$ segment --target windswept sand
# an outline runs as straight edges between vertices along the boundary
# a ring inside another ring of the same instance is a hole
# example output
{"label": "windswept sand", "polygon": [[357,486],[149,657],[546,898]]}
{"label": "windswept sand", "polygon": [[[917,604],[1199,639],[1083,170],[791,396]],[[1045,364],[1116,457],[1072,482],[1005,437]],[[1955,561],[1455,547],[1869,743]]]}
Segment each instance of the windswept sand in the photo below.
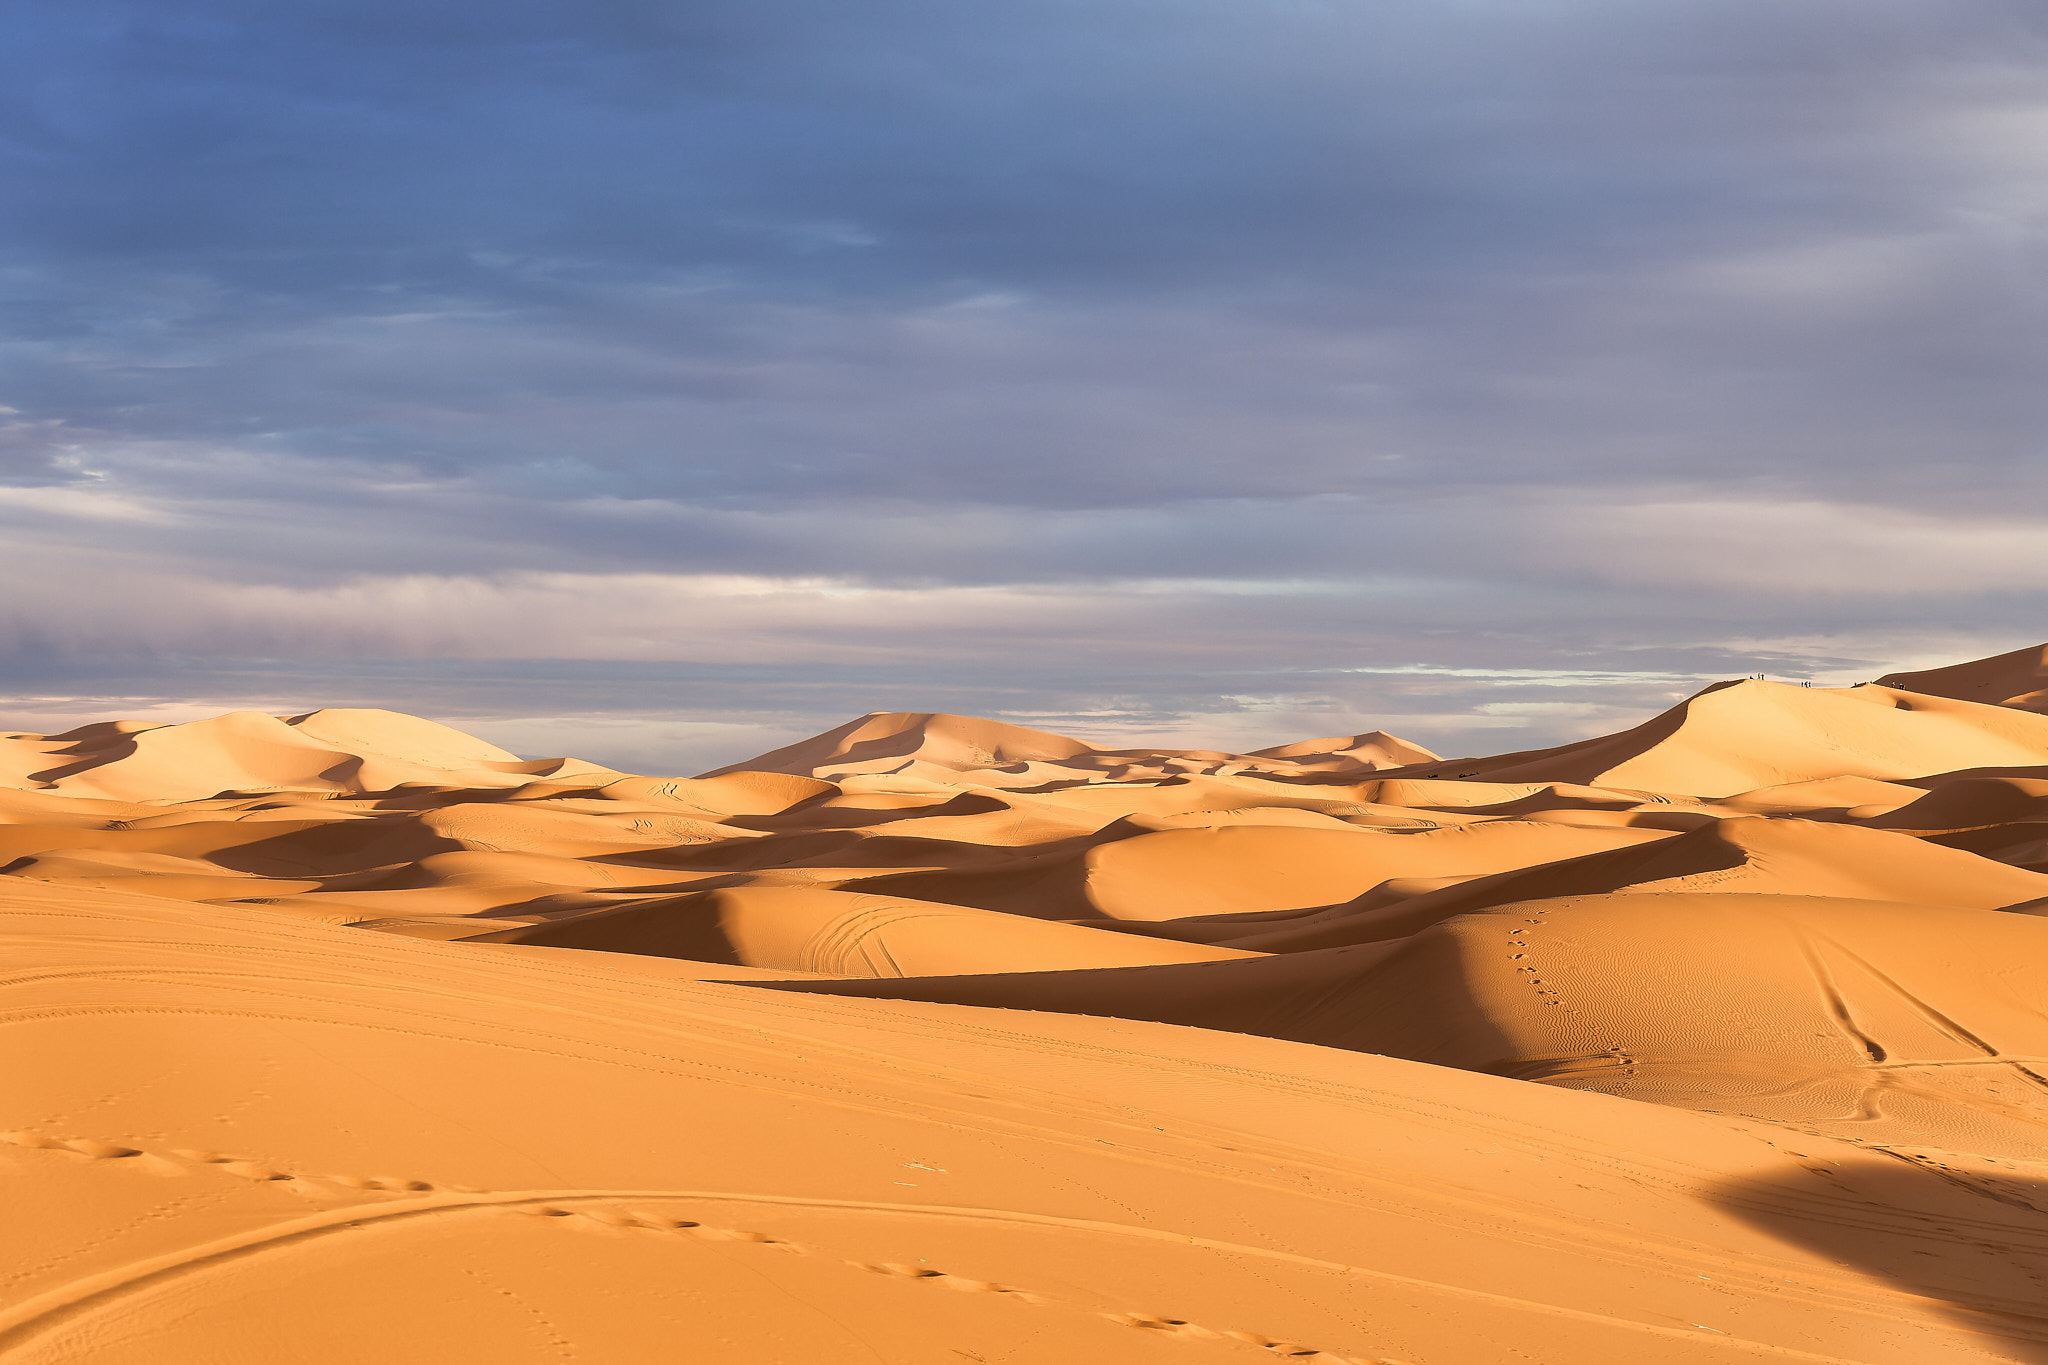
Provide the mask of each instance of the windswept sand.
{"label": "windswept sand", "polygon": [[1724,683],[1625,733],[1544,751],[1448,760],[1382,733],[1304,741],[1250,753],[1123,749],[968,716],[882,713],[699,779],[637,776],[567,759],[530,762],[429,720],[361,709],[0,735],[0,925],[5,940],[0,1102],[0,1363],[174,1365],[232,1362],[802,1362],[1311,1362],[1318,1365],[2048,1362],[2048,651],[2037,649],[1841,690]]}

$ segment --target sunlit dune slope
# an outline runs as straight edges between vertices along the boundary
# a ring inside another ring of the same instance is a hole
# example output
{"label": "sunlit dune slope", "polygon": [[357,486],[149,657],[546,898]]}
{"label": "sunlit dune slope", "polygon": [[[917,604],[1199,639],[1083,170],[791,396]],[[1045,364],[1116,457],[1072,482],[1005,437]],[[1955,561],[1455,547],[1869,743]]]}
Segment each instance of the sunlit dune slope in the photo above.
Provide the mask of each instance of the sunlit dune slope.
{"label": "sunlit dune slope", "polygon": [[1874,686],[1819,690],[1756,680],[1718,684],[1632,731],[1559,748],[1437,765],[1432,775],[1452,773],[1498,782],[1560,781],[1702,797],[1729,795],[1764,786],[1840,776],[1892,779],[1920,777],[1967,768],[2048,764],[2048,719],[2004,708]]}
{"label": "sunlit dune slope", "polygon": [[256,712],[236,712],[196,722],[159,725],[122,721],[89,725],[57,735],[0,734],[0,783],[75,796],[149,802],[186,801],[231,792],[288,791],[361,793],[417,782],[513,788],[536,778],[571,774],[580,779],[609,774],[610,770],[568,760],[532,763],[444,725],[388,711],[329,709],[283,719]]}
{"label": "sunlit dune slope", "polygon": [[11,1218],[0,1248],[0,1365],[258,1362],[1174,1362],[1292,1360],[1340,1365],[2048,1362],[2048,728],[2039,648],[1842,690],[1722,683],[1629,730],[1544,751],[1446,761],[1381,732],[1227,751],[1114,747],[973,716],[884,712],[699,778],[628,774],[571,759],[526,760],[436,722],[383,711],[240,712],[178,726],[104,720],[57,735],[0,735],[0,1168]]}

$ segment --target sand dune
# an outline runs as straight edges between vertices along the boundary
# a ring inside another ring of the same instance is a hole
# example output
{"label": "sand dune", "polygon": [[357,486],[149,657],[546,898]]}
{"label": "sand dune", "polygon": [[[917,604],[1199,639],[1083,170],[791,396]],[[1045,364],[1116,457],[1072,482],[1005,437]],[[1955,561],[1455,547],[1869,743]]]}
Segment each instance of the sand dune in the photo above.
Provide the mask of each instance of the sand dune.
{"label": "sand dune", "polygon": [[897,775],[945,780],[972,772],[984,787],[1029,786],[1076,777],[1127,780],[1199,773],[1249,773],[1287,776],[1329,773],[1357,774],[1435,759],[1428,750],[1383,733],[1296,742],[1247,754],[1165,749],[1102,749],[1068,737],[994,720],[941,714],[877,712],[816,737],[706,775],[710,778],[748,770],[804,775],[834,782],[855,775]]}
{"label": "sand dune", "polygon": [[2048,711],[2048,646],[2032,646],[1990,658],[1922,671],[1887,674],[1877,680],[1881,684],[1910,691],[2037,712]]}
{"label": "sand dune", "polygon": [[1889,831],[1781,818],[1735,817],[1662,842],[1571,858],[1439,886],[1384,886],[1353,901],[1213,940],[1268,951],[1286,951],[1383,940],[1416,931],[1448,917],[1519,901],[1584,894],[1742,892],[1942,903],[1984,909],[2027,908],[2048,894],[2048,876]]}
{"label": "sand dune", "polygon": [[1134,820],[1085,848],[987,867],[898,874],[861,880],[860,889],[1049,917],[1157,920],[1323,906],[1350,899],[1394,878],[1473,876],[1545,861],[1668,838],[1666,832],[1623,828],[1584,828],[1504,820],[1403,834],[1369,830],[1224,823],[1215,828],[1147,830]]}
{"label": "sand dune", "polygon": [[489,934],[477,941],[607,949],[830,975],[869,977],[929,976],[982,971],[1065,971],[1250,957],[1240,950],[1142,938],[971,908],[804,887],[751,887],[705,892]]}
{"label": "sand dune", "polygon": [[444,725],[388,711],[329,709],[292,717],[236,712],[186,724],[154,725],[125,721],[98,723],[56,735],[0,734],[0,780],[17,787],[79,796],[154,803],[188,801],[231,793],[384,791],[408,783],[516,788],[540,776],[571,775],[580,782],[612,771],[566,759],[531,763]]}
{"label": "sand dune", "polygon": [[106,720],[57,735],[0,735],[0,941],[7,949],[0,1158],[14,1215],[0,1257],[0,1362],[437,1361],[1305,1361],[1344,1365],[2048,1361],[2048,753],[2044,648],[1838,690],[1723,683],[1628,731],[1544,751],[1448,760],[1378,732],[1231,751],[1106,747],[993,719],[883,712],[700,778],[631,775],[570,759],[525,760],[436,722],[371,709],[228,715],[177,726]]}
{"label": "sand dune", "polygon": [[901,983],[835,982],[804,985],[817,992],[1143,1019],[1280,1038],[1561,1085],[1638,1100],[1790,1124],[1856,1142],[2027,1159],[2039,1156],[2048,1115],[2048,1089],[2006,1060],[2048,1056],[2048,920],[1947,907],[1794,895],[1707,892],[1695,897],[1633,893],[1520,902],[1455,917],[1397,941],[1183,967],[942,977]]}
{"label": "sand dune", "polygon": [[1977,767],[2011,767],[2048,763],[2048,720],[2012,710],[1874,686],[1821,690],[1748,680],[1716,685],[1634,730],[1561,748],[1437,765],[1431,776],[1477,777],[1491,782],[1560,781],[1674,795],[1727,796],[1766,786],[1845,776],[1896,780]]}

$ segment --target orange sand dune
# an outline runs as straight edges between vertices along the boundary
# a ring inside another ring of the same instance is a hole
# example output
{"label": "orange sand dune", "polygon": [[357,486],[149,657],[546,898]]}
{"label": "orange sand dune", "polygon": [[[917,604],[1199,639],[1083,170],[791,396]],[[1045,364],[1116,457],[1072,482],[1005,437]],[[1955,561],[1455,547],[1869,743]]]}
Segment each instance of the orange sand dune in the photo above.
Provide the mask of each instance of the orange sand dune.
{"label": "orange sand dune", "polygon": [[855,883],[860,889],[1038,915],[1153,920],[1322,906],[1353,897],[1394,878],[1478,875],[1671,837],[1661,831],[1574,827],[1504,820],[1409,833],[1337,827],[1327,829],[1221,823],[1215,828],[1147,831],[1134,820],[1114,838],[1074,852],[1040,856],[1025,869],[1011,865],[870,877]]}
{"label": "orange sand dune", "polygon": [[1543,751],[1447,761],[1378,732],[1236,752],[1103,746],[991,719],[884,712],[701,778],[632,775],[569,759],[528,761],[432,721],[367,709],[0,735],[1,1161],[12,1217],[0,1250],[0,1363],[402,1362],[1310,1362],[1394,1365],[2048,1362],[2048,722],[2035,650],[1845,690],[1723,683],[1623,733]]}
{"label": "orange sand dune", "polygon": [[1240,950],[1156,940],[964,907],[800,887],[745,887],[650,902],[479,936],[478,941],[596,948],[832,975],[900,977],[983,971],[1061,971],[1248,957]]}
{"label": "orange sand dune", "polygon": [[1938,903],[1987,909],[2027,908],[2048,895],[2048,876],[1898,833],[1785,818],[1733,817],[1659,843],[1587,855],[1438,886],[1420,885],[1407,895],[1399,885],[1384,886],[1350,902],[1286,920],[1244,926],[1249,931],[1216,937],[1216,923],[1198,925],[1208,940],[1267,951],[1290,951],[1395,938],[1452,916],[1517,901],[1591,893],[1676,892],[1746,892]]}
{"label": "orange sand dune", "polygon": [[1939,906],[1755,893],[1629,894],[1520,902],[1454,918],[1396,941],[1182,967],[1143,967],[1101,972],[1047,971],[805,986],[809,991],[1157,1020],[1369,1052],[1698,1110],[1794,1124],[1858,1143],[2025,1159],[2040,1155],[2048,1089],[2032,1072],[2048,1065],[2048,920]]}
{"label": "orange sand dune", "polygon": [[611,771],[566,759],[533,764],[449,727],[388,711],[332,709],[283,718],[241,711],[187,724],[158,725],[121,721],[90,725],[58,735],[0,734],[0,782],[33,790],[52,790],[68,795],[157,803],[262,791],[357,792],[388,789],[409,782],[448,782],[487,787],[517,787],[537,776],[572,774],[579,780]]}
{"label": "orange sand dune", "polygon": [[899,775],[949,780],[958,773],[976,773],[981,785],[1026,787],[1075,777],[1150,778],[1182,773],[1355,774],[1435,759],[1429,751],[1378,731],[1349,737],[1303,741],[1247,754],[1161,749],[1106,750],[1067,737],[993,720],[929,713],[883,713],[877,712],[815,737],[706,776],[753,770],[806,775],[833,781],[856,774]]}
{"label": "orange sand dune", "polygon": [[1670,794],[1725,796],[1772,785],[1843,776],[1890,780],[1974,768],[2048,764],[2048,719],[1975,703],[1869,686],[1841,689],[1814,689],[1757,681],[1719,683],[1649,722],[1624,733],[1555,749],[1430,765],[1429,776],[1471,776],[1494,782],[1561,781]]}
{"label": "orange sand dune", "polygon": [[1876,681],[1882,684],[1916,692],[2037,712],[2048,711],[2048,646],[2031,646],[1989,658],[1928,670],[1887,674]]}

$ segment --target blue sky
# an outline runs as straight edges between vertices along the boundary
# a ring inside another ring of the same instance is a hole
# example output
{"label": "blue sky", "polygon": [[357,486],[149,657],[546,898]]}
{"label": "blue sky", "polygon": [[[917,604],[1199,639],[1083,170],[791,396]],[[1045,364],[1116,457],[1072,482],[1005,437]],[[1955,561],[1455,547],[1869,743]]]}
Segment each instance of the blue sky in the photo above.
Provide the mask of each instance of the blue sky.
{"label": "blue sky", "polygon": [[2048,11],[2022,0],[1176,0],[705,0],[15,1],[0,50],[0,536],[5,723],[37,729],[115,713],[181,718],[239,705],[384,704],[456,721],[509,745],[670,772],[713,766],[876,708],[978,711],[1101,739],[1246,745],[1382,726],[1446,751],[1522,748],[1618,727],[1713,678],[1752,672],[1836,682],[2048,638]]}

